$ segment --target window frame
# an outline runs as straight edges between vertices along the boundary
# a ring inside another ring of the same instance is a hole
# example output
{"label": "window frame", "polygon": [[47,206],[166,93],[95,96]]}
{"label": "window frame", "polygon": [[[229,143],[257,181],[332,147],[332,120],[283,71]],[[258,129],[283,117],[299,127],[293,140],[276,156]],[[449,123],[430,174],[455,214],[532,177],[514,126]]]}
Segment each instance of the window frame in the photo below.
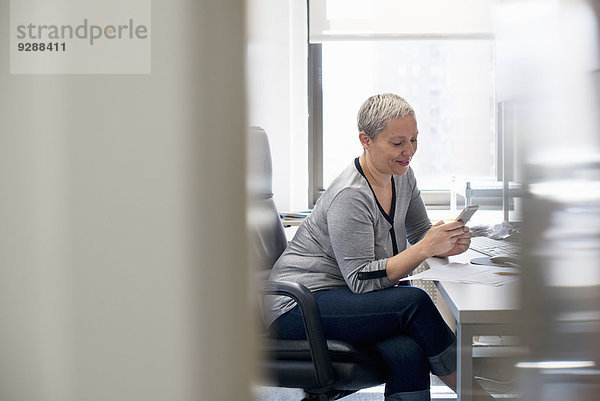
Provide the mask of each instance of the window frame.
{"label": "window frame", "polygon": [[308,46],[308,140],[309,187],[308,200],[308,206],[312,209],[321,195],[325,192],[323,176],[323,100],[322,77],[322,47],[321,43],[310,43],[309,41]]}

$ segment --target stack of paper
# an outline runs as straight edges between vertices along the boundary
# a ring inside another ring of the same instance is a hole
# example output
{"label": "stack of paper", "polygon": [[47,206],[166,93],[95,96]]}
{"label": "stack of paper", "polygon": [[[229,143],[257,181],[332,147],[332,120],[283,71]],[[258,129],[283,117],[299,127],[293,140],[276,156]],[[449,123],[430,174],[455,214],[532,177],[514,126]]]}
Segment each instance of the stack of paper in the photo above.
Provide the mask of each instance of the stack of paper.
{"label": "stack of paper", "polygon": [[493,266],[477,265],[466,263],[455,263],[454,262],[443,266],[435,267],[417,274],[402,279],[401,281],[408,280],[427,280],[468,283],[495,285],[502,285],[519,279],[519,270],[515,268],[501,268]]}

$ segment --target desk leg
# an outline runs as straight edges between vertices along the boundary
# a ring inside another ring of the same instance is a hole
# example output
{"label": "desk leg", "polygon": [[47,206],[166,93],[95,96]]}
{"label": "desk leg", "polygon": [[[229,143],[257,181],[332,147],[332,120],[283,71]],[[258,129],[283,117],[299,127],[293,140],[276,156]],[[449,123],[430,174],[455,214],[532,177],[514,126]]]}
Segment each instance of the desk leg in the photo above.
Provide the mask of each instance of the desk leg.
{"label": "desk leg", "polygon": [[457,397],[458,401],[472,401],[472,395],[473,391],[472,387],[473,373],[472,344],[474,332],[473,328],[471,326],[463,324],[457,324]]}

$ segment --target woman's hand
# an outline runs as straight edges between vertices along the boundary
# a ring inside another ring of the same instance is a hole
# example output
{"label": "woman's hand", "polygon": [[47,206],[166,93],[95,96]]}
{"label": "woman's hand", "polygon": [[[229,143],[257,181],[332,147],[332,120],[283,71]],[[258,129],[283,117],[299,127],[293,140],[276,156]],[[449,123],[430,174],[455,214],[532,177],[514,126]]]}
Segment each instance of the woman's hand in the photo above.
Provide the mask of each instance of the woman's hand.
{"label": "woman's hand", "polygon": [[445,224],[442,220],[432,226],[420,242],[425,251],[428,256],[451,256],[459,254],[465,251],[469,248],[471,235],[469,230],[462,221],[458,221]]}
{"label": "woman's hand", "polygon": [[453,248],[449,251],[445,253],[437,255],[436,256],[444,257],[457,255],[463,253],[469,248],[471,241],[472,234],[467,226],[463,226],[463,229],[466,230],[463,234],[459,236]]}
{"label": "woman's hand", "polygon": [[443,221],[439,221],[429,229],[429,230],[419,242],[387,260],[386,267],[387,276],[390,280],[395,281],[405,277],[426,259],[432,256],[450,256],[462,253],[469,247],[470,243],[471,234],[462,221],[453,222],[445,224]]}

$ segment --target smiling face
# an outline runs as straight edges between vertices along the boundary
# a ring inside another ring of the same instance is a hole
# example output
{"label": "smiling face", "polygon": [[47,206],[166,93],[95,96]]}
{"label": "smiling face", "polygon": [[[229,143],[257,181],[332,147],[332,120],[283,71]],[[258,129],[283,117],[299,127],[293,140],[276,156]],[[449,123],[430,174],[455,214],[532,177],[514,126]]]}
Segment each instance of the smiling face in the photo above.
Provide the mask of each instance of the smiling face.
{"label": "smiling face", "polygon": [[417,140],[418,132],[416,120],[412,114],[405,117],[393,118],[388,121],[386,128],[382,131],[373,139],[363,132],[359,134],[362,146],[366,151],[366,156],[372,166],[381,174],[405,175],[408,170],[410,162],[417,149]]}

